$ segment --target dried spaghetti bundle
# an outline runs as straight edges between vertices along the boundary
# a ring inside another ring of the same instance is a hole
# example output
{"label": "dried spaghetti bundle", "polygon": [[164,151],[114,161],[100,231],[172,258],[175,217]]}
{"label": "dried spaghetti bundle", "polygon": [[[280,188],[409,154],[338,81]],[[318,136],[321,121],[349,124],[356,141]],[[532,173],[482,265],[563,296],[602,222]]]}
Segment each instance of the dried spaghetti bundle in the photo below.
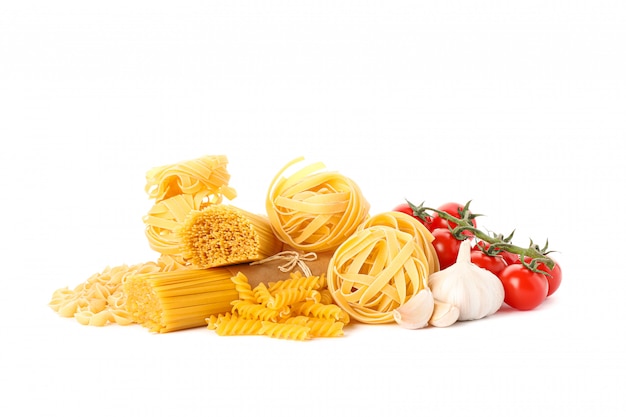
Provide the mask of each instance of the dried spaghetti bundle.
{"label": "dried spaghetti bundle", "polygon": [[175,256],[180,256],[180,240],[176,231],[192,210],[201,210],[208,206],[221,203],[225,197],[231,200],[237,196],[235,190],[228,185],[230,176],[226,169],[227,161],[226,156],[206,156],[196,159],[150,169],[146,176],[147,183],[145,189],[149,197],[155,200],[154,205],[143,219],[146,229],[146,234],[151,248],[159,253]]}
{"label": "dried spaghetti bundle", "polygon": [[193,210],[188,216],[178,232],[181,244],[182,255],[194,265],[201,268],[208,268],[257,261],[275,254],[281,250],[283,246],[282,242],[275,237],[267,217],[254,214],[233,206],[220,204],[209,206],[201,210]]}
{"label": "dried spaghetti bundle", "polygon": [[274,179],[267,194],[266,207],[271,224],[277,236],[288,245],[299,250],[318,252],[334,250],[353,233],[366,218],[370,207],[357,184],[350,179],[336,172],[323,171],[324,165],[319,163],[306,166],[287,178],[282,176],[287,169],[303,159],[297,158],[285,166]]}
{"label": "dried spaghetti bundle", "polygon": [[425,254],[412,235],[389,226],[376,225],[359,230],[338,247],[330,261],[327,275],[328,287],[336,304],[346,311],[353,318],[361,322],[373,324],[394,322],[393,310],[402,305],[427,285],[427,279],[430,268]]}
{"label": "dried spaghetti bundle", "polygon": [[231,311],[231,302],[238,299],[238,293],[231,279],[232,273],[225,269],[219,268],[207,269],[194,269],[166,272],[160,272],[137,275],[128,278],[122,287],[126,297],[126,307],[135,322],[139,323],[154,332],[164,333],[197,327],[205,325],[205,319],[212,315]]}

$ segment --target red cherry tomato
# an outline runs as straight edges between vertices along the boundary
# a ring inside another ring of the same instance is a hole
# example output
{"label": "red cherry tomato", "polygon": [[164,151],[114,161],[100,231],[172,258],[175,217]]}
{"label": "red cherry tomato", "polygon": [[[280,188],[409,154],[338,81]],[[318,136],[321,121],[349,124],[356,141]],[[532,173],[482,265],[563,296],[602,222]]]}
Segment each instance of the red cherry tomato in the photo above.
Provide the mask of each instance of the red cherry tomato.
{"label": "red cherry tomato", "polygon": [[[560,287],[562,279],[562,271],[560,265],[555,261],[552,270],[546,265],[544,263],[538,262],[537,269],[545,272],[549,275],[544,275],[547,279],[549,288],[547,296],[551,295]],[[525,258],[526,262],[530,262],[531,258]]]}
{"label": "red cherry tomato", "polygon": [[450,266],[456,262],[461,242],[446,228],[439,228],[432,231],[434,238],[433,243],[440,265],[440,269],[444,269]]}
{"label": "red cherry tomato", "polygon": [[499,277],[504,287],[505,293],[505,297],[504,302],[515,309],[522,310],[532,310],[541,304],[546,298],[548,293],[549,287],[547,279],[543,274],[532,271],[520,263],[507,266],[499,275]]}
{"label": "red cherry tomato", "polygon": [[[503,258],[507,265],[510,265],[516,263],[520,263],[519,255],[508,252],[504,250],[500,250],[497,254]],[[486,250],[490,248],[490,243],[483,241],[479,241],[473,249],[479,251],[480,251],[479,246]]]}
{"label": "red cherry tomato", "polygon": [[480,267],[488,270],[494,274],[499,275],[507,266],[507,264],[502,256],[498,255],[491,256],[486,254],[479,250],[471,250],[471,262]]}
{"label": "red cherry tomato", "polygon": [[[446,213],[453,217],[460,218],[460,212],[465,206],[458,203],[453,202],[449,202],[442,205],[437,208],[438,210]],[[430,224],[431,231],[440,228],[448,228],[449,225],[453,229],[458,225],[441,217],[436,213],[435,213]],[[472,219],[472,224],[475,228],[477,226],[476,219]],[[471,232],[466,232],[467,236],[471,236]]]}
{"label": "red cherry tomato", "polygon": [[413,210],[408,203],[402,203],[393,208],[393,211],[402,212],[407,214],[415,218],[419,221],[431,231],[430,224],[433,219],[429,216],[425,219],[420,218],[419,216],[415,216]]}

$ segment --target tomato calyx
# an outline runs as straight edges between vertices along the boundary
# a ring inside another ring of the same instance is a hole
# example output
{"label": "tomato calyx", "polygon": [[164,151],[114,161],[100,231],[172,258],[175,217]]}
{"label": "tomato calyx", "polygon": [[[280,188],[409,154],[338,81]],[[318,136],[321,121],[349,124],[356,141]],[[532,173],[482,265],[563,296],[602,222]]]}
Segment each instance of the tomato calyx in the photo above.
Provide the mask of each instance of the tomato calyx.
{"label": "tomato calyx", "polygon": [[[525,248],[513,244],[512,242],[514,231],[506,237],[500,234],[489,234],[482,231],[475,226],[475,218],[482,215],[472,213],[469,208],[471,200],[458,210],[458,218],[444,211],[424,206],[424,202],[418,205],[416,205],[406,200],[410,208],[413,210],[414,216],[421,218],[437,216],[449,222],[448,227],[453,235],[459,240],[464,240],[470,234],[479,240],[488,243],[493,255],[503,251],[519,256],[521,264],[532,272],[537,272],[545,275],[547,273],[539,268],[539,264],[544,264],[551,270],[554,266],[554,261],[548,256],[552,251],[548,251],[548,240],[543,248],[540,247],[531,240],[529,246]],[[450,223],[455,224],[454,228],[450,227]]]}

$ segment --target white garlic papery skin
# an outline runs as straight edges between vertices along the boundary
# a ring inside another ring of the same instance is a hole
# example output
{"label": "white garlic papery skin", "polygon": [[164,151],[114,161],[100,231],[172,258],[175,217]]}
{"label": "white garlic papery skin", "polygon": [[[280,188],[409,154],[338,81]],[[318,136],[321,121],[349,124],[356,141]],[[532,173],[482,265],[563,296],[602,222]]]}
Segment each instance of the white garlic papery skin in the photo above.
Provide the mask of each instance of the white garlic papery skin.
{"label": "white garlic papery skin", "polygon": [[470,240],[466,239],[461,244],[456,263],[445,269],[431,274],[428,278],[428,284],[435,299],[454,305],[460,310],[458,321],[479,319],[495,313],[499,310],[504,301],[504,288],[499,278],[491,272],[472,263],[470,254],[471,248]]}

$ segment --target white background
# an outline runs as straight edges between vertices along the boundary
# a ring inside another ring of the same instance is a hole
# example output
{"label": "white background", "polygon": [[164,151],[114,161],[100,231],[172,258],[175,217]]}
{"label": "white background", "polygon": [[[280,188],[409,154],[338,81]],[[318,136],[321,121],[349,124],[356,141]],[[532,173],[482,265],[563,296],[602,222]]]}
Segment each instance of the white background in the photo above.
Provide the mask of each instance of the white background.
{"label": "white background", "polygon": [[[121,415],[148,416],[244,414],[272,410],[279,415],[481,415],[485,416],[622,415],[626,409],[623,239],[626,119],[626,8],[623,1],[532,1],[494,1],[262,1],[148,1],[1,1],[0,6],[0,161],[2,236],[0,247],[2,288],[0,292],[0,370],[2,415]],[[506,308],[490,318],[443,329],[403,330],[396,326],[352,326],[341,339],[317,339],[302,343],[264,338],[220,338],[204,328],[157,336],[138,326],[90,328],[57,316],[46,304],[55,288],[74,287],[108,265],[132,264],[156,259],[144,236],[142,217],[152,205],[143,189],[147,169],[209,154],[227,154],[238,206],[262,213],[269,181],[283,165],[298,155],[355,179],[372,205],[372,213],[388,210],[406,198],[431,205],[470,199],[484,229],[506,233],[516,228],[516,243],[549,241],[564,271],[562,288],[536,311],[518,312]]]}

